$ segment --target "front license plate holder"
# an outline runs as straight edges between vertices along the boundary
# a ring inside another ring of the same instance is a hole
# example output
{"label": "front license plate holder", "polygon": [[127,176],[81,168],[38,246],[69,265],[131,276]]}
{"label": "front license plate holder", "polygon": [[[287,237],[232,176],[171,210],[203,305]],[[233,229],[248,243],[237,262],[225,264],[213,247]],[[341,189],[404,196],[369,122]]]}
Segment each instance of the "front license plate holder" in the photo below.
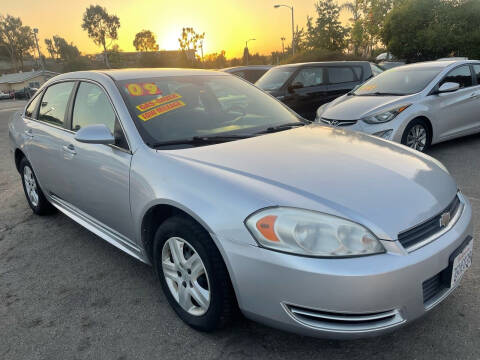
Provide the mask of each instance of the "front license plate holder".
{"label": "front license plate holder", "polygon": [[469,236],[465,240],[449,257],[449,266],[445,270],[442,275],[442,281],[445,286],[449,288],[455,287],[461,280],[466,271],[470,268],[472,262],[473,248],[473,238]]}

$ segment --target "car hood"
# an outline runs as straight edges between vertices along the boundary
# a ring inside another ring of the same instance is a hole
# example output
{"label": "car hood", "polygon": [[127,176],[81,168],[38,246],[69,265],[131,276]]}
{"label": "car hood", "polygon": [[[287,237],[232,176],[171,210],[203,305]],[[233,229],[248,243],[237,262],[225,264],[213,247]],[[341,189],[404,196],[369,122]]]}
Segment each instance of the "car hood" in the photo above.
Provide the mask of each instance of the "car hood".
{"label": "car hood", "polygon": [[[204,167],[214,175],[232,183],[231,192],[239,181],[255,184],[255,193],[262,192],[267,198],[265,206],[277,205],[281,206],[304,207],[308,205],[309,209],[341,216],[363,224],[383,239],[392,240],[397,238],[398,233],[414,226],[444,210],[453,199],[457,190],[455,182],[441,163],[430,157],[403,146],[361,133],[318,125],[311,125],[300,128],[221,144],[178,150],[162,150],[163,154]],[[272,187],[286,191],[293,196],[275,197]],[[274,200],[268,201],[268,196],[272,196]]]}
{"label": "car hood", "polygon": [[322,116],[327,119],[338,120],[357,120],[376,113],[389,110],[395,107],[406,105],[412,102],[416,95],[404,96],[353,96],[345,95],[340,97],[328,104]]}

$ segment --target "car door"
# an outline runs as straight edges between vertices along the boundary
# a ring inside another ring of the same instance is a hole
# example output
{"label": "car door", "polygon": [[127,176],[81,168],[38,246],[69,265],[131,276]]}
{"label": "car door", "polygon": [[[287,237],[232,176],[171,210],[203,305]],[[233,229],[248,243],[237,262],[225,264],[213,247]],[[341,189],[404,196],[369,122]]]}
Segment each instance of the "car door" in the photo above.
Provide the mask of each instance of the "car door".
{"label": "car door", "polygon": [[63,154],[62,149],[69,140],[69,133],[65,126],[66,115],[73,88],[75,83],[71,81],[67,81],[54,84],[48,87],[37,99],[41,99],[38,108],[36,116],[31,115],[29,120],[27,111],[25,120],[26,128],[26,135],[29,139],[26,145],[27,155],[43,191],[49,194],[56,194],[59,196],[64,196],[64,189],[62,161]]}
{"label": "car door", "polygon": [[[133,224],[130,210],[129,187],[131,155],[125,134],[115,110],[108,96],[102,87],[93,82],[81,81],[78,86],[72,105],[69,143],[65,145],[63,163],[68,172],[69,195],[65,200],[92,218],[102,226],[119,233],[128,239],[134,239]],[[80,129],[93,124],[104,124],[110,129],[116,140],[115,145],[90,144],[78,142],[74,138],[76,132]]]}
{"label": "car door", "polygon": [[460,84],[460,89],[454,92],[431,95],[429,101],[435,115],[435,126],[439,139],[446,139],[470,133],[478,126],[476,116],[478,114],[480,89],[474,83],[470,65],[467,64],[457,67],[449,72],[438,84],[437,89],[447,82],[452,82]]}
{"label": "car door", "polygon": [[326,97],[327,85],[325,79],[325,67],[306,67],[299,70],[297,74],[289,81],[287,88],[287,93],[285,97],[282,101],[288,106],[296,112],[307,119],[314,120],[317,108],[327,102]]}
{"label": "car door", "polygon": [[361,66],[354,68],[350,66],[337,66],[333,67],[327,67],[328,82],[328,86],[326,96],[326,102],[332,101],[338,97],[347,93],[353,89],[357,85],[361,84],[360,76],[357,75],[362,72]]}

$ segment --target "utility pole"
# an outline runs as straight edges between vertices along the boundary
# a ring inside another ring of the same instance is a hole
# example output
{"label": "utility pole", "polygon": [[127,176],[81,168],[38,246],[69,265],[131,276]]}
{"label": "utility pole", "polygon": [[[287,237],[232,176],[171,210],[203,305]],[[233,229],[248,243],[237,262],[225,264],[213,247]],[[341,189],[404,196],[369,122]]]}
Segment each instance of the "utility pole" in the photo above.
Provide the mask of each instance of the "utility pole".
{"label": "utility pole", "polygon": [[37,35],[39,30],[37,29],[39,28],[34,28],[33,31],[35,41],[38,54],[40,63],[42,68],[42,71],[46,70],[45,69],[44,63],[40,52],[38,42]]}
{"label": "utility pole", "polygon": [[285,55],[284,42],[286,39],[285,37],[281,37],[282,45],[282,59],[284,59]]}
{"label": "utility pole", "polygon": [[292,55],[295,55],[295,38],[294,19],[294,10],[293,6],[291,6],[283,4],[278,4],[274,5],[274,8],[286,7],[290,9],[291,11],[291,16],[292,34]]}

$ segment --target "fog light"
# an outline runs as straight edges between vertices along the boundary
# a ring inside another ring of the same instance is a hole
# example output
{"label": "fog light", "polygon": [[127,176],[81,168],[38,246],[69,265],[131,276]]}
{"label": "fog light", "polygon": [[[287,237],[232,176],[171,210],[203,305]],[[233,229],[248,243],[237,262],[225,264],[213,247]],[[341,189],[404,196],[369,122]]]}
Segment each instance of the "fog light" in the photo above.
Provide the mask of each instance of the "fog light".
{"label": "fog light", "polygon": [[373,136],[376,136],[387,140],[391,140],[391,136],[393,132],[393,129],[389,129],[387,130],[381,131],[373,134]]}

